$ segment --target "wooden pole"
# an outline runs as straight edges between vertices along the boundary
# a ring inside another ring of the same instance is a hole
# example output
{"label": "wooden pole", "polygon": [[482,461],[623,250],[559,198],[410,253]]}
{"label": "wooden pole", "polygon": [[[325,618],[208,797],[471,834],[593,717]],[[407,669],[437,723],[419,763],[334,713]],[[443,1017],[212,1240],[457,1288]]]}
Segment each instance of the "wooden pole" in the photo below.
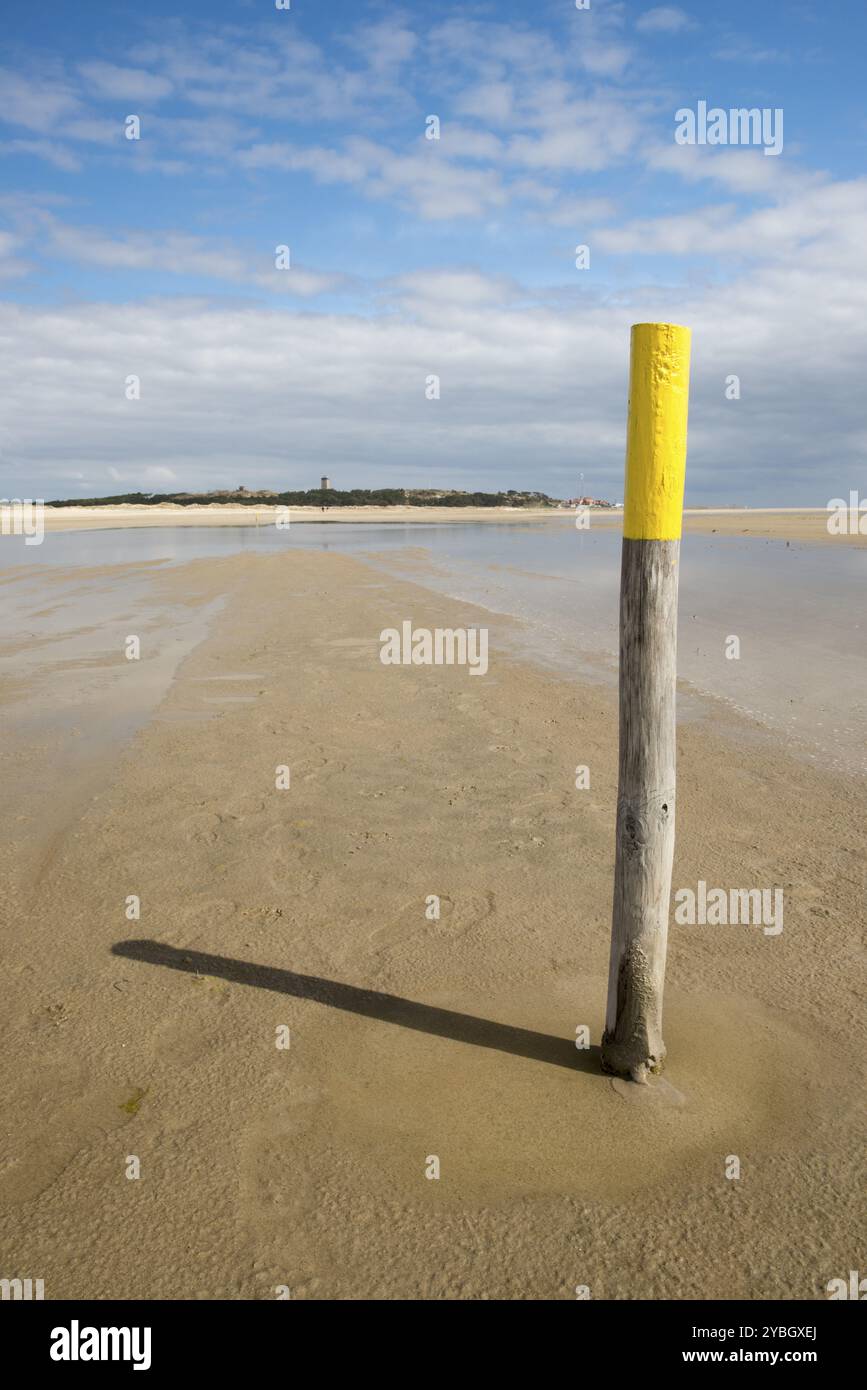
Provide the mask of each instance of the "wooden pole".
{"label": "wooden pole", "polygon": [[662,1007],[675,825],[675,704],[678,571],[685,471],[691,331],[678,325],[648,323],[632,327],[620,609],[619,761],[614,898],[606,1025],[602,1045],[602,1068],[642,1083],[661,1070],[666,1053],[662,1035]]}

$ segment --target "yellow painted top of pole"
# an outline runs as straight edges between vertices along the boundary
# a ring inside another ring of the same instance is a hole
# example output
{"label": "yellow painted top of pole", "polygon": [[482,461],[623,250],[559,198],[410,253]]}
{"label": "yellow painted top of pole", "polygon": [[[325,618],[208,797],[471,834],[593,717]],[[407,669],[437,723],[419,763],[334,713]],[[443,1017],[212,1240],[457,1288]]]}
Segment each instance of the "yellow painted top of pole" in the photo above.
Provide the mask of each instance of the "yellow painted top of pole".
{"label": "yellow painted top of pole", "polygon": [[629,539],[673,540],[681,537],[687,441],[688,398],[691,332],[685,326],[663,323],[640,323],[632,326],[623,535]]}

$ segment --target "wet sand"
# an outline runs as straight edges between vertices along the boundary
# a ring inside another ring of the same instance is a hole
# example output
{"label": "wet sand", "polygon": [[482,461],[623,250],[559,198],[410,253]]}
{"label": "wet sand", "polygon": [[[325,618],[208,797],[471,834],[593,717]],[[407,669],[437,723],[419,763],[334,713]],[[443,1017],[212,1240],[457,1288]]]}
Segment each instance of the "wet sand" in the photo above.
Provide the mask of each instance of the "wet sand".
{"label": "wet sand", "polygon": [[[818,1298],[863,1252],[864,783],[800,764],[735,719],[680,728],[678,834],[673,886],[783,887],[785,930],[771,938],[758,927],[671,927],[666,1016],[667,1080],[684,1102],[666,1104],[614,1085],[597,1070],[609,940],[616,790],[616,711],[613,691],[574,683],[493,646],[485,678],[459,668],[382,666],[378,638],[383,627],[485,625],[490,615],[335,554],[289,552],[194,562],[158,576],[162,598],[207,607],[210,634],[185,657],[150,718],[124,743],[93,743],[94,779],[40,856],[41,814],[58,786],[52,734],[0,749],[0,774],[25,761],[2,859],[6,877],[1,988],[6,1041],[0,1071],[0,1241],[7,1269],[45,1279],[47,1298],[274,1298],[282,1285],[296,1298],[570,1298],[581,1284],[596,1298]],[[124,663],[123,680],[147,680],[148,643],[140,664]],[[591,789],[575,790],[575,765],[590,765]],[[576,1051],[575,1029],[586,1023],[594,1047]],[[276,789],[275,770],[291,767],[291,788]],[[430,894],[441,897],[440,920],[425,916]],[[740,1158],[741,1178],[725,1178],[730,1155]],[[140,919],[126,917],[129,895],[140,898]]]}

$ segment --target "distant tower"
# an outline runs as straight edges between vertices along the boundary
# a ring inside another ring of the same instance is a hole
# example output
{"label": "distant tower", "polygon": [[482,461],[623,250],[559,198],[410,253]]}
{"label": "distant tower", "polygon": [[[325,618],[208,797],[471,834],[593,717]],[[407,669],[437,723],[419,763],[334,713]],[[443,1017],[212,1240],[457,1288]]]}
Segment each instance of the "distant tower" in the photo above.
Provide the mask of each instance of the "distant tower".
{"label": "distant tower", "polygon": [[321,490],[331,490],[331,482],[328,476],[322,476],[321,481]]}

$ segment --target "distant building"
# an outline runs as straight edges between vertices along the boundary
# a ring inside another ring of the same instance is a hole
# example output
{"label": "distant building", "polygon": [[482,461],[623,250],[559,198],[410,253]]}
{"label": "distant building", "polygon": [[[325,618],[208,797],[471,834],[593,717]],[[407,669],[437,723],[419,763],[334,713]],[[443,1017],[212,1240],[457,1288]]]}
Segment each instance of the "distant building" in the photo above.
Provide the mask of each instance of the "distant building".
{"label": "distant building", "polygon": [[606,500],[587,496],[579,496],[566,499],[559,505],[563,507],[582,507],[611,508],[614,504]]}
{"label": "distant building", "polygon": [[331,490],[331,483],[330,478],[326,476],[322,476],[321,481],[321,490]]}

